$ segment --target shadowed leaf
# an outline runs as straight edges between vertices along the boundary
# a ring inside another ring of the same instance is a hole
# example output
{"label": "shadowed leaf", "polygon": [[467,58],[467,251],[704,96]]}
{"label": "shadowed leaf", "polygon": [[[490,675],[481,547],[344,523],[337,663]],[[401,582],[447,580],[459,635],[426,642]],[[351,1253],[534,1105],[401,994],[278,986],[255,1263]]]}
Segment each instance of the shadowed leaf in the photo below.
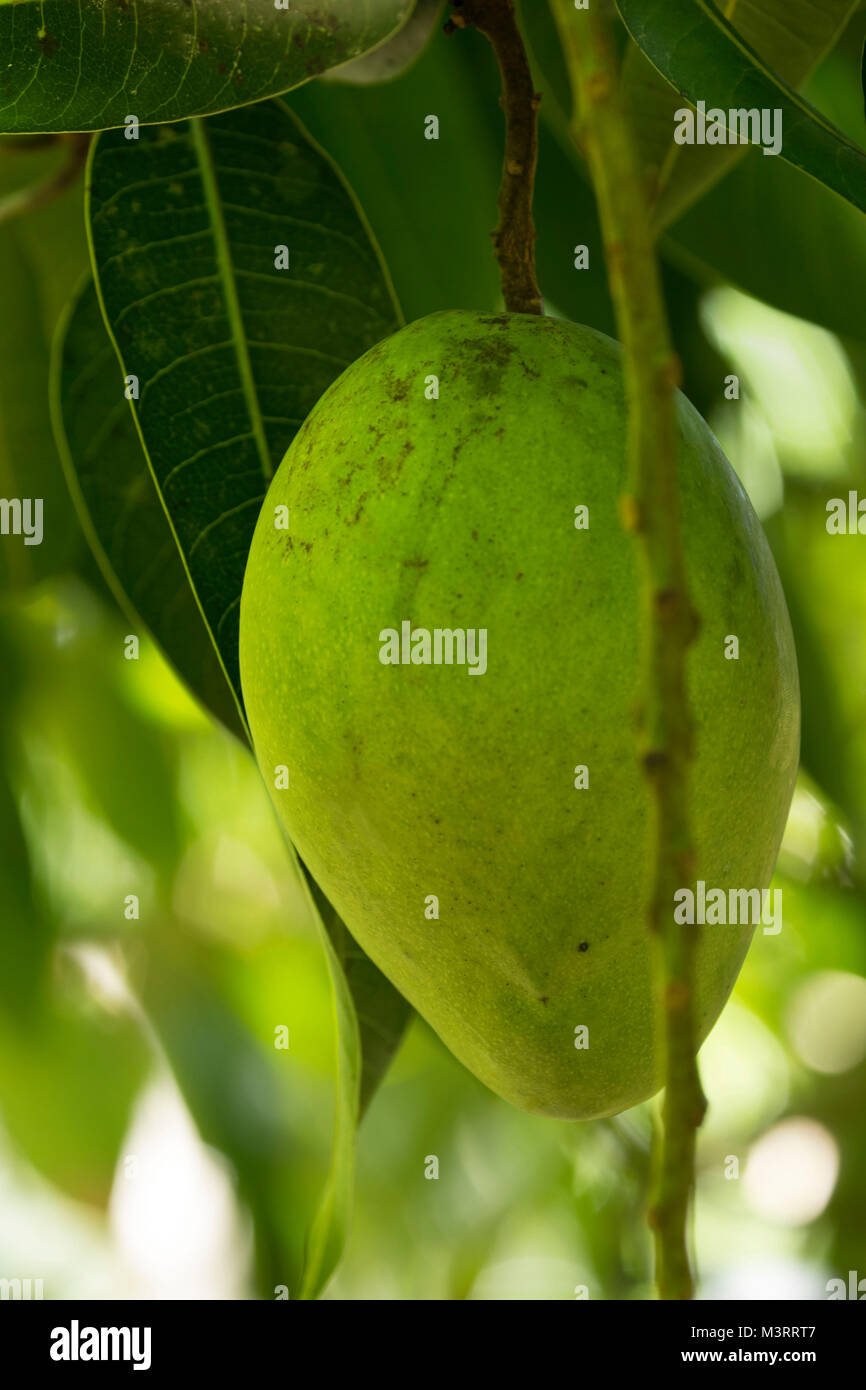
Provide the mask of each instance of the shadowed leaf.
{"label": "shadowed leaf", "polygon": [[731,135],[730,112],[780,112],[782,138],[779,156],[866,212],[866,154],[798,95],[761,58],[708,0],[618,0],[618,7],[631,36],[655,68],[684,99],[694,104],[703,100],[707,109],[723,111]]}
{"label": "shadowed leaf", "polygon": [[143,125],[233,109],[281,93],[379,45],[400,27],[411,11],[411,0],[291,0],[278,6],[275,0],[102,0],[8,0],[0,5],[0,130],[11,132],[98,130],[122,126],[131,114]]}
{"label": "shadowed leaf", "polygon": [[118,601],[134,621],[144,623],[180,675],[217,719],[244,740],[246,736],[236,703],[204,623],[146,461],[129,402],[124,398],[118,360],[105,328],[92,279],[88,276],[60,323],[54,347],[51,393],[56,438],[70,487],[91,546]]}

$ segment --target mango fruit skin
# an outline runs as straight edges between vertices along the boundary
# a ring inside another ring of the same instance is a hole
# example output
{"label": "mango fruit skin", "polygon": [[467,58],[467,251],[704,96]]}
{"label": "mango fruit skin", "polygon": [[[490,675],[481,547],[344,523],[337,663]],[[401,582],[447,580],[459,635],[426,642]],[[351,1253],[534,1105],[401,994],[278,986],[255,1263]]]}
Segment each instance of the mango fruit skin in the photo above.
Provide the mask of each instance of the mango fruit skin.
{"label": "mango fruit skin", "polygon": [[[636,545],[620,521],[626,416],[618,344],[590,329],[549,318],[452,310],[414,322],[366,353],[334,382],[300,429],[272,483],[252,542],[239,616],[242,686],[256,752],[269,787],[279,764],[289,769],[289,787],[271,794],[298,851],[362,947],[473,1073],[504,1099],[537,1114],[577,1119],[611,1115],[646,1099],[660,1087],[646,910],[651,880],[651,801],[636,749],[640,609]],[[689,697],[697,728],[691,818],[699,855],[694,875],[713,889],[768,887],[793,791],[799,752],[799,688],[793,638],[775,564],[749,501],[706,424],[681,394],[677,400],[682,535],[691,592],[703,625],[688,659]],[[466,665],[382,665],[380,633],[406,620],[416,628],[487,628],[487,673],[471,676]],[[702,1041],[729,996],[752,935],[751,925],[698,926],[697,1017]],[[290,530],[275,527],[275,507],[288,506]],[[575,529],[575,507],[589,507],[589,528]],[[739,638],[739,659],[724,659],[725,639]],[[588,767],[589,786],[576,790],[574,769]],[[424,915],[429,895],[439,898],[438,920]],[[588,1048],[574,1046],[579,1026],[588,1027]],[[425,398],[432,375],[439,380],[439,399]]]}

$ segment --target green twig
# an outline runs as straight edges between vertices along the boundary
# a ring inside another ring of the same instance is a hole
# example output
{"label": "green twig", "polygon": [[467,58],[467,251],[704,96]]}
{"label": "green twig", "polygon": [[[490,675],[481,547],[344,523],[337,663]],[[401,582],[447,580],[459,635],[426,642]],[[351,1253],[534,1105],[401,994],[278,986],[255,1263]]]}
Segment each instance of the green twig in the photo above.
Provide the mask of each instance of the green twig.
{"label": "green twig", "polygon": [[624,350],[623,362],[628,411],[628,490],[621,503],[624,522],[636,537],[640,557],[644,656],[642,727],[642,762],[652,788],[655,826],[655,875],[649,910],[664,1070],[663,1135],[656,1160],[650,1214],[655,1240],[657,1285],[662,1299],[689,1299],[693,1291],[687,1241],[687,1219],[694,1178],[695,1135],[706,1108],[697,1071],[693,998],[694,929],[673,921],[674,892],[690,880],[694,857],[688,818],[689,763],[693,754],[693,733],[686,694],[686,654],[699,625],[687,591],[678,515],[674,397],[680,365],[670,343],[647,204],[630,130],[619,95],[619,76],[604,6],[592,0],[592,9],[577,12],[569,0],[555,0],[554,10],[578,101],[574,133],[588,159],[600,213],[610,285]]}
{"label": "green twig", "polygon": [[534,90],[526,49],[516,22],[513,0],[451,0],[453,8],[447,30],[473,25],[489,39],[500,67],[502,86],[500,101],[506,121],[504,162],[498,202],[499,220],[493,238],[496,258],[499,264],[505,307],[510,312],[541,315],[543,311],[535,270],[535,232],[532,215],[532,200],[537,157],[537,115],[540,97]]}

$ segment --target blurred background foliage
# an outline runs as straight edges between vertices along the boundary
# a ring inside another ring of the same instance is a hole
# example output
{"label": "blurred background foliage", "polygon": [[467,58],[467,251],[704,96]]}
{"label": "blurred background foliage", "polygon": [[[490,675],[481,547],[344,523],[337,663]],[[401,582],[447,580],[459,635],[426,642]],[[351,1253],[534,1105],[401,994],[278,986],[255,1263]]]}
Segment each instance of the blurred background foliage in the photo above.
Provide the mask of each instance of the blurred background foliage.
{"label": "blurred background foliage", "polygon": [[[45,543],[37,548],[3,537],[0,615],[0,1277],[42,1277],[47,1297],[271,1297],[280,1285],[295,1296],[303,1243],[329,1157],[334,1043],[329,979],[310,915],[249,753],[207,718],[143,632],[138,660],[125,659],[129,626],[90,556],[67,492],[47,417],[50,335],[87,262],[79,186],[42,209],[0,225],[0,495],[45,497]],[[664,236],[663,255],[669,309],[690,395],[716,431],[767,529],[787,592],[801,664],[804,762],[774,883],[783,890],[784,926],[779,936],[757,934],[732,1000],[701,1053],[710,1113],[700,1136],[696,1247],[703,1297],[824,1297],[826,1280],[864,1269],[866,1122],[866,549],[863,538],[826,533],[827,500],[866,490],[866,232],[863,217],[788,167],[752,152]],[[563,1125],[513,1111],[467,1074],[418,1019],[360,1129],[356,1210],[346,1257],[325,1297],[355,1299],[560,1299],[652,1296],[644,1201],[654,1105],[597,1124]],[[336,73],[291,93],[290,105],[347,174],[382,246],[407,318],[455,306],[499,307],[497,274],[490,250],[502,140],[496,67],[474,32],[445,38],[439,30],[408,72],[376,85]],[[550,312],[612,330],[595,210],[574,157],[564,148],[554,108],[543,125],[537,195],[539,278]],[[864,137],[859,78],[862,12],[808,84],[807,95],[858,142]],[[45,176],[62,155],[18,140],[0,149],[0,197]],[[563,99],[561,74],[549,73],[544,104]],[[591,246],[590,271],[573,270],[575,244]],[[427,114],[440,115],[440,140],[421,138]],[[740,378],[740,400],[724,398],[726,373]],[[547,40],[533,10],[539,52]]]}

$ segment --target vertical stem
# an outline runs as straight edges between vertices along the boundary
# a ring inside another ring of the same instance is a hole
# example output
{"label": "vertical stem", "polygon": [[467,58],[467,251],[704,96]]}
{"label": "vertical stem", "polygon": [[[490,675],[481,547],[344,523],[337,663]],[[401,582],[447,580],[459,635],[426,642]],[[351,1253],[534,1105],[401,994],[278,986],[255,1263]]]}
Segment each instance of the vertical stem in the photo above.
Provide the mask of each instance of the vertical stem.
{"label": "vertical stem", "polygon": [[654,1232],[658,1292],[663,1299],[689,1299],[694,1291],[687,1244],[687,1220],[694,1179],[695,1135],[706,1108],[697,1071],[693,997],[694,928],[674,922],[674,891],[690,881],[694,857],[688,818],[689,763],[693,755],[693,732],[686,694],[686,654],[699,626],[687,592],[678,513],[674,392],[679,379],[679,363],[670,343],[648,208],[628,123],[619,95],[619,76],[603,0],[590,0],[591,10],[576,10],[570,0],[554,0],[554,10],[578,103],[573,133],[587,156],[599,207],[609,281],[624,351],[623,365],[628,409],[627,445],[628,485],[621,506],[624,523],[635,536],[640,560],[643,653],[642,760],[654,797],[655,873],[649,913],[664,1073],[663,1134],[655,1159],[649,1220]]}
{"label": "vertical stem", "polygon": [[513,0],[451,0],[452,12],[447,30],[473,25],[489,39],[500,68],[502,84],[500,103],[505,114],[506,130],[502,176],[498,201],[499,221],[493,236],[495,254],[499,265],[505,306],[509,312],[542,314],[541,298],[536,281],[534,244],[536,236],[532,216],[532,201],[537,155],[537,112],[541,97],[534,90],[526,49],[516,22]]}

